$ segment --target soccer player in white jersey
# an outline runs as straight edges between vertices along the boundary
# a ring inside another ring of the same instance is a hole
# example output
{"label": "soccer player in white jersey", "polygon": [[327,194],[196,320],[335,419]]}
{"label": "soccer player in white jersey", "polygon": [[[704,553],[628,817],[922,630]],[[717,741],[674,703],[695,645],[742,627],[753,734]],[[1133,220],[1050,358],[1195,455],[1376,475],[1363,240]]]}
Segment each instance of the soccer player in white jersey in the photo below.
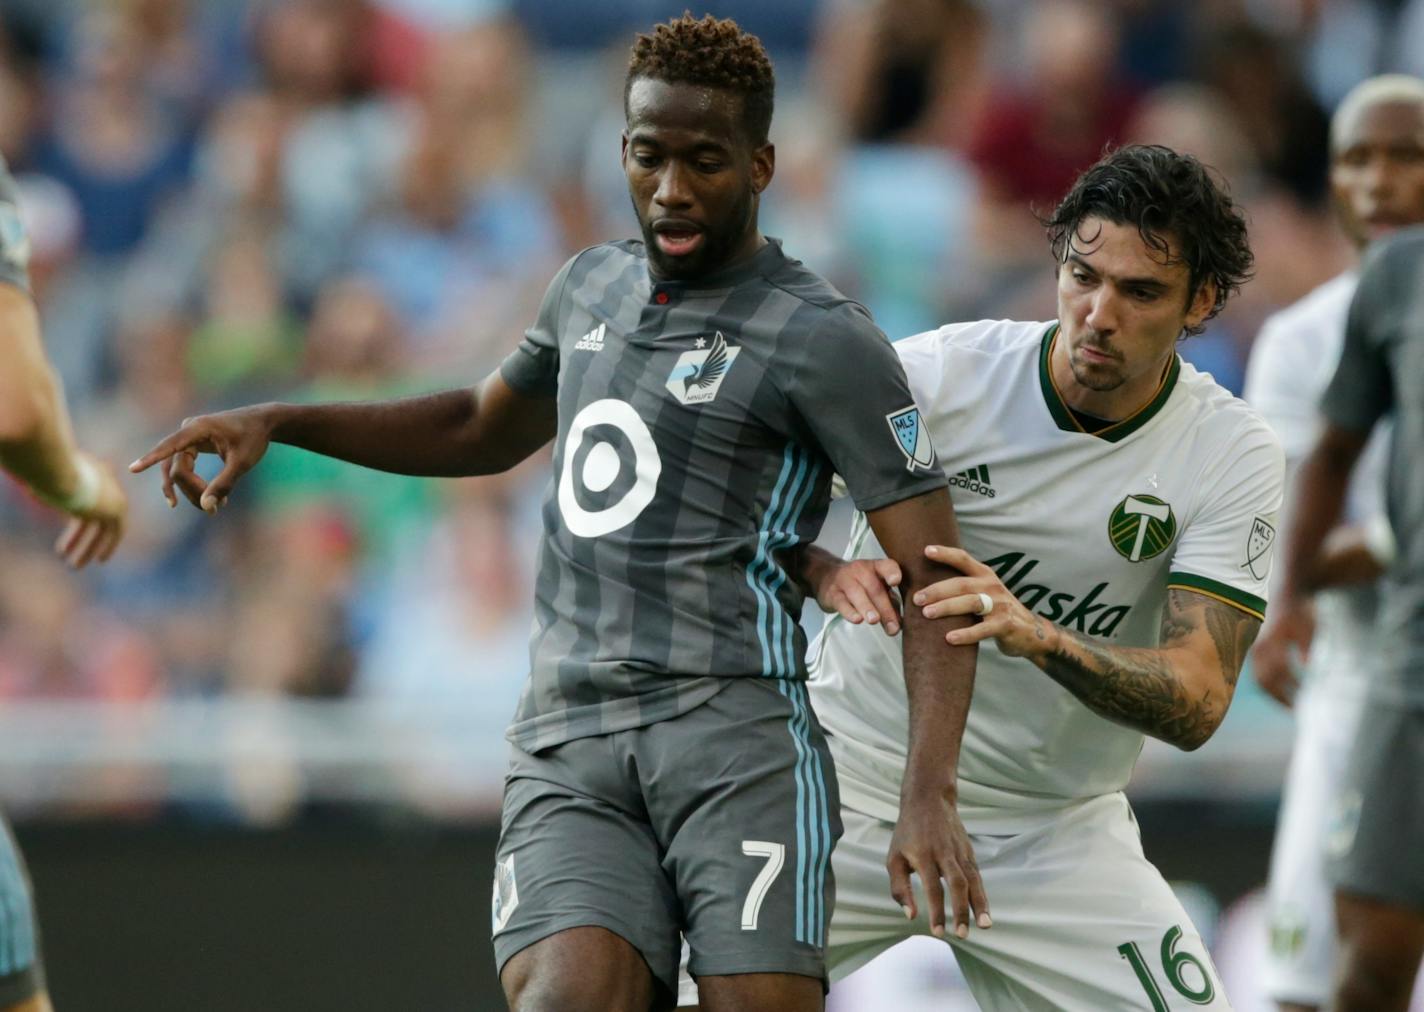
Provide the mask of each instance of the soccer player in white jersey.
{"label": "soccer player in white jersey", "polygon": [[[1046,224],[1057,263],[1058,321],[958,323],[896,343],[916,400],[950,478],[964,549],[926,549],[966,575],[925,588],[905,604],[929,615],[976,614],[981,621],[952,634],[954,643],[979,641],[979,672],[958,759],[957,802],[993,906],[993,929],[948,937],[977,1002],[990,1012],[1230,1007],[1200,936],[1161,874],[1144,858],[1134,817],[1122,793],[1146,734],[1192,750],[1208,740],[1226,714],[1244,657],[1262,619],[1284,468],[1280,444],[1256,413],[1176,355],[1177,340],[1200,329],[1249,275],[1252,259],[1241,214],[1198,161],[1158,146],[1118,149],[1082,175]],[[803,572],[822,604],[838,609],[812,650],[814,704],[828,735],[840,780],[845,834],[833,860],[838,887],[827,956],[834,981],[912,935],[932,933],[902,862],[886,862],[906,753],[906,698],[895,642],[862,618],[875,614],[888,633],[900,625],[881,584],[898,577],[858,517],[846,563],[809,554]]]}
{"label": "soccer player in white jersey", "polygon": [[[1329,803],[1339,789],[1351,741],[1356,734],[1369,681],[1378,677],[1372,630],[1380,599],[1374,582],[1388,563],[1393,544],[1382,501],[1386,446],[1383,432],[1375,433],[1350,483],[1347,525],[1337,529],[1315,566],[1318,586],[1337,587],[1316,597],[1317,628],[1303,688],[1281,646],[1263,639],[1257,646],[1254,671],[1263,688],[1297,713],[1296,742],[1273,849],[1269,887],[1270,945],[1264,991],[1283,1012],[1306,1012],[1328,1005],[1337,945],[1332,893],[1324,868]],[[1404,225],[1424,223],[1424,80],[1407,75],[1386,75],[1361,82],[1340,104],[1331,125],[1331,182],[1342,227],[1359,250]],[[1244,398],[1259,410],[1280,437],[1291,468],[1307,453],[1320,430],[1319,402],[1342,355],[1347,310],[1357,285],[1357,272],[1351,268],[1267,320],[1253,347]]]}

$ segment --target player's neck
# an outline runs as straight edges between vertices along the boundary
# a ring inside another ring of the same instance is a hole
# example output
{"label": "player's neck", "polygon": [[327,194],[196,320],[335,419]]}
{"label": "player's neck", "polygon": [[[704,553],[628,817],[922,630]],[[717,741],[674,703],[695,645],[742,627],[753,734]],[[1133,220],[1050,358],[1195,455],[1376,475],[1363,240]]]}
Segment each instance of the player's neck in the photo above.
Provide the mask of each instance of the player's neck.
{"label": "player's neck", "polygon": [[1117,422],[1131,417],[1151,403],[1161,389],[1175,355],[1175,351],[1164,359],[1160,368],[1150,370],[1112,390],[1095,390],[1079,383],[1072,369],[1067,348],[1060,339],[1055,339],[1050,358],[1050,368],[1055,388],[1066,405],[1074,411],[1110,422]]}

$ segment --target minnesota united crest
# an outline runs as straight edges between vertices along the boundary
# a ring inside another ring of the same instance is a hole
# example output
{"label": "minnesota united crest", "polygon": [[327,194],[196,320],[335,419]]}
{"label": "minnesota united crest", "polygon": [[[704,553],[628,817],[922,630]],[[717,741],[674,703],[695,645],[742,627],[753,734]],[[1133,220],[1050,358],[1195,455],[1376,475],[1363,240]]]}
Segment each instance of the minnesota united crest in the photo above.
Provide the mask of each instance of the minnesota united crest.
{"label": "minnesota united crest", "polygon": [[685,352],[679,357],[666,382],[667,390],[683,405],[703,404],[714,400],[741,349],[727,344],[721,331],[715,333],[710,345],[704,348],[707,339],[699,337],[696,341],[700,349]]}

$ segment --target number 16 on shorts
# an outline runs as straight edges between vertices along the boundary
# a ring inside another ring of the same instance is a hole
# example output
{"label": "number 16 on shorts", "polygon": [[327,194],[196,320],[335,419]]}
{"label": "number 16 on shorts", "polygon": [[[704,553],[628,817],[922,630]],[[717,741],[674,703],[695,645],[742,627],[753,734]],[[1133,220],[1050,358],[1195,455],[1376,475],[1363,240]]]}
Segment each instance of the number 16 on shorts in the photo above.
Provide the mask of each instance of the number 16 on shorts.
{"label": "number 16 on shorts", "polygon": [[747,894],[742,908],[741,927],[743,931],[756,931],[761,907],[770,888],[783,868],[785,861],[785,844],[752,840],[743,840],[742,853],[749,857],[762,859],[765,863],[755,878]]}

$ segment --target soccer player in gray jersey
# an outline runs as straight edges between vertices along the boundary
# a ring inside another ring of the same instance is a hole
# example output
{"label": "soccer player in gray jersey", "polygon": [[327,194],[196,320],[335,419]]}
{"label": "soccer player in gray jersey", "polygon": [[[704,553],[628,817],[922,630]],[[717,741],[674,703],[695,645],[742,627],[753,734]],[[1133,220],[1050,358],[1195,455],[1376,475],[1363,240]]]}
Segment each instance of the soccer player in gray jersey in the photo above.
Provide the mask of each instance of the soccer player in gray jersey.
{"label": "soccer player in gray jersey", "polygon": [[[0,159],[0,350],[0,466],[41,498],[71,517],[55,548],[75,567],[109,559],[122,535],[128,502],[112,471],[76,446],[61,387],[45,355],[36,308],[29,292],[28,264],[29,242],[20,217],[15,185],[4,162]],[[0,819],[0,1012],[50,1012],[51,1005],[45,988],[34,911],[26,871],[8,826]]]}
{"label": "soccer player in gray jersey", "polygon": [[1397,544],[1395,560],[1384,579],[1376,630],[1379,670],[1367,694],[1364,712],[1335,804],[1327,850],[1335,900],[1340,949],[1332,1008],[1340,1012],[1404,1012],[1424,953],[1424,728],[1424,464],[1424,229],[1415,226],[1368,254],[1347,319],[1343,356],[1322,402],[1325,426],[1298,471],[1285,538],[1286,551],[1277,607],[1262,640],[1308,652],[1314,627],[1311,603],[1313,565],[1325,538],[1340,519],[1348,481],[1374,427],[1388,416],[1392,421],[1386,483],[1386,510]]}
{"label": "soccer player in gray jersey", "polygon": [[[1333,892],[1325,868],[1331,806],[1341,784],[1352,743],[1361,731],[1360,717],[1377,678],[1374,621],[1380,602],[1377,582],[1391,556],[1394,542],[1383,512],[1388,434],[1383,426],[1375,432],[1355,469],[1346,497],[1345,524],[1331,533],[1312,569],[1316,623],[1304,683],[1297,679],[1294,663],[1278,637],[1263,638],[1252,660],[1256,678],[1272,696],[1295,710],[1295,744],[1281,800],[1267,889],[1270,947],[1262,978],[1265,991],[1283,1012],[1314,1012],[1328,1005],[1337,953]],[[1330,179],[1341,228],[1360,251],[1409,225],[1424,223],[1424,79],[1391,73],[1362,81],[1341,101],[1332,118]],[[1359,275],[1353,266],[1266,321],[1253,344],[1244,395],[1281,437],[1290,470],[1308,452],[1320,428],[1319,402],[1341,359],[1347,314]]]}
{"label": "soccer player in gray jersey", "polygon": [[[388,471],[467,476],[505,470],[554,439],[554,474],[544,508],[530,679],[508,735],[512,744],[492,909],[496,953],[508,1001],[516,1010],[643,1010],[672,1004],[682,932],[708,1008],[795,1012],[823,1007],[825,929],[834,894],[828,864],[840,827],[835,773],[805,691],[797,555],[818,533],[837,472],[913,589],[951,571],[925,557],[924,546],[957,536],[945,481],[894,351],[865,312],[758,232],[758,199],[773,177],[772,68],[759,42],[729,21],[683,17],[637,39],[627,75],[622,160],[644,239],[598,245],[575,256],[556,276],[522,345],[476,389],[379,404],[253,407],[192,420],[133,465],[136,471],[163,461],[164,491],[214,513],[272,439]],[[947,645],[945,634],[968,619],[906,619],[904,661],[914,720],[902,815],[888,856],[898,900],[914,909],[908,875],[918,874],[936,930],[944,932],[944,879],[959,934],[967,934],[971,907],[986,928],[989,913],[956,805],[954,770],[972,683],[973,650]],[[209,484],[192,470],[200,451],[220,453],[225,467]]]}

